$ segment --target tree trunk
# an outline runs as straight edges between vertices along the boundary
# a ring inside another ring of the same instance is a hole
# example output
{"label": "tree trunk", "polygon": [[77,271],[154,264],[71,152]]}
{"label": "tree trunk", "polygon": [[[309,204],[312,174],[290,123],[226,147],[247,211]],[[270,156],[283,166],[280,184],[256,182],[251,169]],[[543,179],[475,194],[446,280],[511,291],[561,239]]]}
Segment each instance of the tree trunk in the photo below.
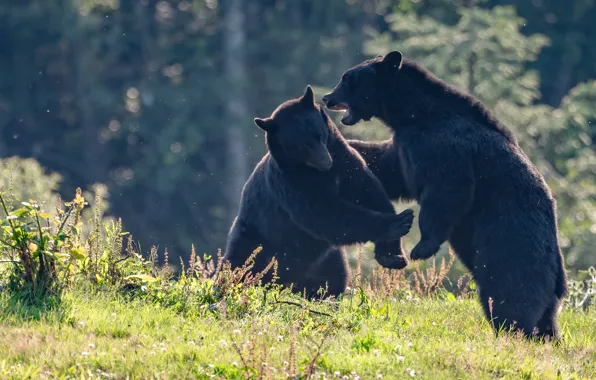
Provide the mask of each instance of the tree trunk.
{"label": "tree trunk", "polygon": [[[472,52],[467,59],[468,73],[467,83],[468,87],[468,92],[470,95],[475,96],[475,87],[477,86],[475,78],[475,71],[477,60],[476,53]],[[466,0],[466,7],[470,9],[474,8],[476,5],[476,0]],[[474,29],[476,25],[473,19],[471,25],[472,29],[470,35],[471,39],[476,39],[476,34]]]}
{"label": "tree trunk", "polygon": [[233,220],[237,212],[239,197],[244,183],[248,176],[246,139],[244,129],[250,118],[245,90],[247,81],[245,50],[246,37],[245,24],[245,16],[243,7],[244,1],[240,0],[227,0],[224,10],[224,42],[225,48],[224,65],[225,75],[227,82],[228,97],[225,101],[226,105],[226,123],[228,159],[227,170],[230,180],[227,191],[229,211],[229,221]]}
{"label": "tree trunk", "polygon": [[562,98],[568,93],[572,86],[572,72],[573,68],[572,65],[563,58],[558,71],[552,85],[552,90],[547,99],[547,103],[554,107],[558,107],[561,103]]}
{"label": "tree trunk", "polygon": [[[89,69],[92,65],[94,51],[89,45],[89,40],[87,34],[86,26],[81,16],[76,13],[72,17],[76,19],[76,31],[73,36],[74,44],[73,54],[76,83],[75,86],[75,92],[77,99],[77,105],[79,117],[78,121],[83,132],[81,148],[83,161],[86,167],[85,171],[86,175],[84,179],[86,184],[90,184],[102,181],[105,173],[105,163],[107,159],[103,153],[103,148],[99,140],[99,129],[96,118],[94,114],[94,106],[92,105],[93,77]],[[64,25],[65,28],[70,28],[70,25]]]}

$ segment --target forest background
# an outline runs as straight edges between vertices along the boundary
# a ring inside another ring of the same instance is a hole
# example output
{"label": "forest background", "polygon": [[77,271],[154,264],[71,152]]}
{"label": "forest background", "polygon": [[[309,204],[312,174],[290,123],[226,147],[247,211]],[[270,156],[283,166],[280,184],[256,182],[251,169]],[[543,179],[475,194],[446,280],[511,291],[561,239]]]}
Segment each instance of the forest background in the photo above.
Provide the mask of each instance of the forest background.
{"label": "forest background", "polygon": [[[250,0],[139,0],[5,0],[0,6],[0,129],[1,187],[12,187],[21,200],[34,199],[52,204],[61,196],[69,200],[78,186],[89,192],[99,189],[105,201],[104,219],[121,218],[124,226],[147,251],[153,245],[168,251],[171,263],[187,260],[193,243],[198,253],[214,254],[224,246],[230,224],[236,213],[241,188],[265,150],[264,138],[251,119],[266,116],[281,102],[301,95],[307,83],[316,86],[318,97],[335,84],[344,70],[370,56],[396,49],[427,67],[442,79],[481,99],[516,135],[524,149],[545,176],[558,203],[560,237],[568,268],[574,271],[596,264],[596,22],[596,2],[592,0],[455,0]],[[387,138],[388,130],[372,122],[345,129],[336,121],[346,136],[367,139]],[[410,250],[419,237],[415,226],[405,241]],[[369,246],[365,249],[365,265],[374,265]]]}

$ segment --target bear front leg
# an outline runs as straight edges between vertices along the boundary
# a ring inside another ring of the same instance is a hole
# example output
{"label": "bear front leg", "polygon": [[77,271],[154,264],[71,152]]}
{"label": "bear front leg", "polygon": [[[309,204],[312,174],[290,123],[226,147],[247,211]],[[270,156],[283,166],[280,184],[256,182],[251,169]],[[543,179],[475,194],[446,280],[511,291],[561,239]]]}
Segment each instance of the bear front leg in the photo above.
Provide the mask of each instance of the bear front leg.
{"label": "bear front leg", "polygon": [[469,180],[461,181],[454,185],[444,183],[440,186],[429,186],[423,193],[421,197],[420,204],[419,226],[421,235],[421,239],[412,251],[410,256],[412,260],[423,260],[431,257],[438,252],[442,243],[448,240],[455,225],[458,224],[468,211],[473,201],[474,189],[474,185],[473,178]]}
{"label": "bear front leg", "polygon": [[348,245],[370,241],[389,241],[398,239],[409,232],[413,221],[413,211],[408,209],[397,215],[392,213],[381,213],[364,208],[346,201],[327,199],[315,203],[311,201],[311,209],[294,210],[290,215],[293,220],[314,235],[322,238],[336,245]]}
{"label": "bear front leg", "polygon": [[335,245],[347,245],[372,241],[390,241],[401,237],[409,232],[413,219],[413,212],[410,208],[397,215],[393,213],[382,213],[371,210],[338,198],[303,192],[288,189],[284,197],[280,197],[280,204],[294,222],[312,235]]}
{"label": "bear front leg", "polygon": [[271,192],[280,206],[288,215],[294,223],[313,236],[335,245],[347,245],[372,241],[389,241],[397,239],[408,233],[413,221],[413,212],[410,208],[397,215],[393,213],[382,213],[371,210],[339,198],[337,188],[337,183],[333,180],[323,183],[306,184],[302,178],[294,178],[290,177],[270,182]]}
{"label": "bear front leg", "polygon": [[[378,212],[387,213],[395,213],[394,208],[383,187],[379,180],[371,171],[359,158],[350,156],[344,160],[345,169],[340,177],[340,184],[339,193],[341,198]],[[389,269],[402,269],[407,266],[408,260],[403,251],[401,238],[390,241],[374,241],[375,245],[375,258],[380,265]]]}

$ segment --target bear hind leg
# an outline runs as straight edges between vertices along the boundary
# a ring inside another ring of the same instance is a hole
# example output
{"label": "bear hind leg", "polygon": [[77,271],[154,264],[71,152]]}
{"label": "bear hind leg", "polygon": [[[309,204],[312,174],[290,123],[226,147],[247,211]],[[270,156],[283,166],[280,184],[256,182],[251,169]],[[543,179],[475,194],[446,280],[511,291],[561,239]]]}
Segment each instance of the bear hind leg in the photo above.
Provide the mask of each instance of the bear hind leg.
{"label": "bear hind leg", "polygon": [[528,299],[521,302],[509,301],[503,301],[504,297],[498,297],[494,298],[484,293],[481,288],[480,293],[482,304],[485,314],[497,336],[502,333],[510,332],[523,334],[524,337],[530,338],[539,336],[538,322],[542,313],[535,310],[542,310],[545,308],[540,305],[531,305]]}
{"label": "bear hind leg", "polygon": [[538,330],[538,336],[547,340],[556,341],[561,341],[561,335],[559,326],[557,320],[558,313],[560,305],[560,300],[555,298],[551,303],[546,309],[537,324]]}

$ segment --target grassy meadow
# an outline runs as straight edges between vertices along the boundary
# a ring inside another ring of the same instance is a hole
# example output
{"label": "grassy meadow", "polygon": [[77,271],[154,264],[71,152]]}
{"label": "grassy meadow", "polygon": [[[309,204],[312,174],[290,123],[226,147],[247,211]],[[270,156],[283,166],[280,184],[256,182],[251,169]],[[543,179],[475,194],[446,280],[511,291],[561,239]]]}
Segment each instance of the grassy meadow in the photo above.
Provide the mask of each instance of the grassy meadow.
{"label": "grassy meadow", "polygon": [[[596,377],[596,309],[592,306],[596,275],[592,267],[582,281],[570,281],[571,292],[560,317],[563,336],[561,344],[528,341],[512,334],[495,337],[478,304],[475,284],[467,275],[451,282],[449,277],[454,261],[451,255],[426,265],[413,262],[405,272],[375,268],[369,273],[362,273],[362,249],[350,276],[350,288],[339,298],[312,302],[274,284],[261,284],[262,273],[245,276],[253,264],[250,258],[244,267],[234,269],[207,255],[198,255],[193,248],[188,263],[180,262],[177,269],[170,263],[167,251],[160,253],[155,246],[145,253],[122,228],[120,221],[101,219],[101,196],[96,195],[93,209],[89,207],[80,189],[72,202],[59,203],[54,212],[47,212],[35,202],[19,202],[20,208],[11,208],[14,199],[0,193],[0,203],[4,211],[0,252],[0,375],[1,379],[54,378],[166,379],[182,378],[269,379],[340,378],[344,379],[463,378],[591,379]],[[277,266],[274,260],[266,270],[276,273]]]}

